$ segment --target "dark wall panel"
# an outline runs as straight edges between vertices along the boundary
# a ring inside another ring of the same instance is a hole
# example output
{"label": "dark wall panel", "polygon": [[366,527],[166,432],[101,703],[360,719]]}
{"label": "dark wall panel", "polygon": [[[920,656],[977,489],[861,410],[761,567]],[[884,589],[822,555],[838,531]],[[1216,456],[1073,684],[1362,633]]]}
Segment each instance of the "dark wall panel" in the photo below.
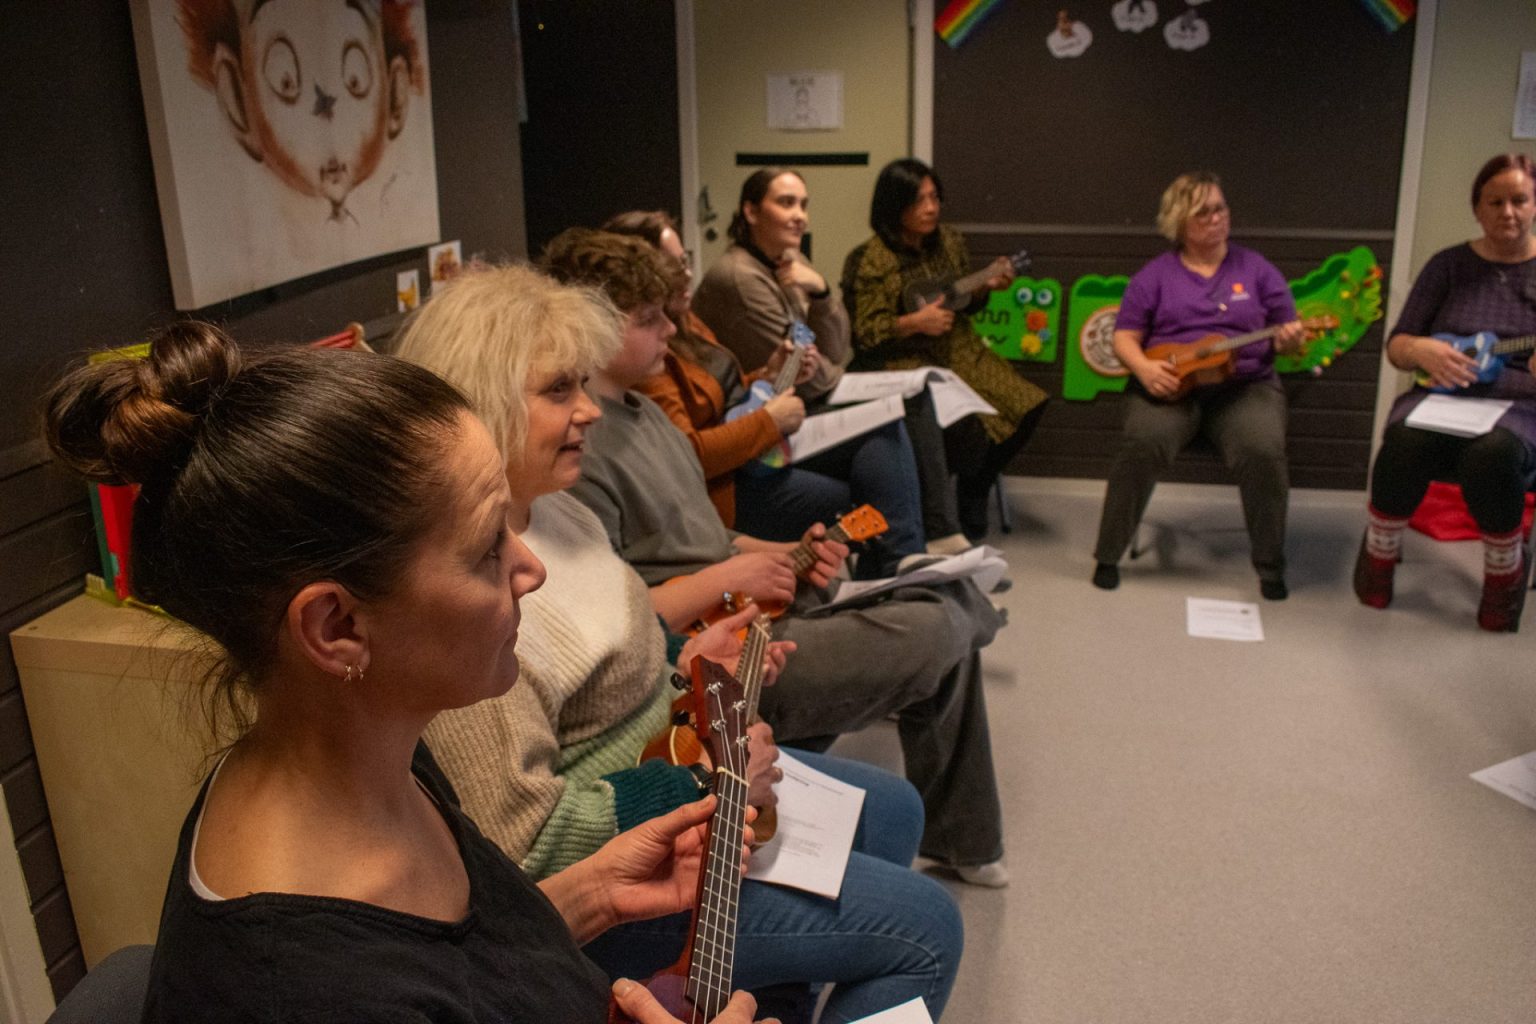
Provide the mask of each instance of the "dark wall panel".
{"label": "dark wall panel", "polygon": [[1222,174],[1250,224],[1277,227],[1393,227],[1413,42],[1413,23],[1389,35],[1356,0],[1246,0],[1200,5],[1195,13],[1208,23],[1210,42],[1195,51],[1172,50],[1163,37],[1165,23],[1189,9],[1167,1],[1157,5],[1162,21],[1138,34],[1116,30],[1107,3],[1069,7],[1092,31],[1092,44],[1079,58],[1055,59],[1045,45],[1062,5],[1052,0],[1018,0],[1000,6],[959,48],[934,47],[934,154],[946,186],[946,217],[974,223],[1043,223],[1091,226],[1150,224],[1160,192],[1177,173],[1204,166]]}
{"label": "dark wall panel", "polygon": [[[6,143],[0,150],[0,186],[7,237],[0,258],[0,435],[0,626],[5,633],[80,592],[82,573],[95,567],[96,550],[83,486],[52,466],[38,442],[37,399],[62,370],[89,349],[135,343],[154,327],[175,318],[128,5],[118,0],[58,0],[47,5],[0,3],[0,95],[6,96]],[[426,4],[440,215],[444,239],[461,239],[466,255],[518,256],[526,253],[517,94],[520,80],[513,0],[430,0]],[[49,823],[38,799],[37,772],[13,659],[6,643],[0,653],[0,775],[12,816],[48,972],[57,996],[66,993],[85,971]],[[327,271],[198,311],[249,343],[292,343],[333,333],[350,320],[380,324],[394,314],[395,271],[425,267],[425,251],[412,251]]]}
{"label": "dark wall panel", "polygon": [[522,135],[527,197],[528,246],[535,253],[554,235],[571,226],[597,226],[613,214],[628,209],[665,209],[677,216],[681,211],[677,75],[674,4],[668,0],[519,0],[520,28],[527,75],[528,119]]}

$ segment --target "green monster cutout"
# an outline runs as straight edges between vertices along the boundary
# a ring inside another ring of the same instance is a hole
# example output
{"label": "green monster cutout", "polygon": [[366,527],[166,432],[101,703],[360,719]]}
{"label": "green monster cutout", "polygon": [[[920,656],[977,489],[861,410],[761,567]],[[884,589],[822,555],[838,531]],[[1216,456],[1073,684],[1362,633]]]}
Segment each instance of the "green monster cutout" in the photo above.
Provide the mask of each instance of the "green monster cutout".
{"label": "green monster cutout", "polygon": [[1063,397],[1074,400],[1090,400],[1102,391],[1123,392],[1129,375],[1112,351],[1112,337],[1115,317],[1130,278],[1122,275],[1113,276],[1085,275],[1074,282],[1071,290],[1065,350]]}
{"label": "green monster cutout", "polygon": [[[1308,373],[1317,376],[1358,342],[1372,323],[1382,318],[1380,283],[1382,272],[1371,249],[1361,246],[1333,256],[1302,279],[1289,282],[1300,319],[1335,316],[1340,326],[1308,341],[1301,353],[1276,359],[1276,370],[1281,373]],[[1072,284],[1069,305],[1063,398],[1088,401],[1101,392],[1123,392],[1129,377],[1112,353],[1111,340],[1115,315],[1129,279],[1123,276],[1107,277],[1087,274]]]}
{"label": "green monster cutout", "polygon": [[1034,361],[1050,363],[1056,359],[1063,295],[1060,283],[1051,278],[1016,277],[1008,287],[992,292],[986,306],[974,315],[972,321],[976,332],[999,357],[1016,361]]}
{"label": "green monster cutout", "polygon": [[1370,325],[1384,316],[1381,306],[1381,270],[1372,251],[1360,245],[1348,252],[1331,256],[1316,270],[1290,285],[1300,319],[1333,316],[1340,322],[1337,328],[1307,342],[1301,353],[1276,358],[1276,370],[1281,373],[1309,372],[1318,375],[1358,342]]}

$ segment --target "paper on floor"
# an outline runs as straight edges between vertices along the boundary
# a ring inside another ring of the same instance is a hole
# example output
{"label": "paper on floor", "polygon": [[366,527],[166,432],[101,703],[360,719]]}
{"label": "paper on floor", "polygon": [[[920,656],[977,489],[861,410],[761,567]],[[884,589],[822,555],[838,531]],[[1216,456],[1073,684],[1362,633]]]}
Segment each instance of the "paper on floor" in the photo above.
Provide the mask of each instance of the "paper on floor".
{"label": "paper on floor", "polygon": [[1253,603],[1188,597],[1186,603],[1188,634],[1193,637],[1252,642],[1262,641],[1264,637],[1259,606]]}
{"label": "paper on floor", "polygon": [[1531,808],[1536,810],[1536,752],[1531,752],[1473,773],[1471,778]]}

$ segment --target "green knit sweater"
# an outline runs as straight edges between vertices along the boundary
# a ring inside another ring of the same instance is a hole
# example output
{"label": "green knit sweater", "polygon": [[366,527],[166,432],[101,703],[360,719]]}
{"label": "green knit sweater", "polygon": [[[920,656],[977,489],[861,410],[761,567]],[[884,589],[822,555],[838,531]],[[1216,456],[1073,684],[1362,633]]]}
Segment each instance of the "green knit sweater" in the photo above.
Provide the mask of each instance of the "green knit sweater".
{"label": "green knit sweater", "polygon": [[517,652],[522,672],[508,694],[439,715],[427,730],[425,739],[479,827],[534,878],[547,877],[595,851],[617,833],[698,797],[696,782],[688,770],[654,761],[636,765],[642,746],[668,723],[673,692],[663,632],[651,607],[646,585],[613,551],[601,524],[587,508],[564,493],[537,499],[523,540],[548,567],[547,583],[523,599]]}

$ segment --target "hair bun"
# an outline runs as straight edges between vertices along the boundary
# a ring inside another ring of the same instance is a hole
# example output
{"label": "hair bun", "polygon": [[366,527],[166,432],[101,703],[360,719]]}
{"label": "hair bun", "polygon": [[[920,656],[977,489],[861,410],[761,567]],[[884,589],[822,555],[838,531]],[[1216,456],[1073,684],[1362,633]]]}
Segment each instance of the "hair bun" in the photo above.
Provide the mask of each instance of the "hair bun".
{"label": "hair bun", "polygon": [[234,376],[240,365],[238,349],[217,326],[189,320],[167,327],[151,338],[149,358],[111,360],[82,367],[62,380],[46,398],[46,428],[50,446],[65,463],[85,477],[102,482],[142,483],[180,468],[194,443],[203,418],[222,387]]}

